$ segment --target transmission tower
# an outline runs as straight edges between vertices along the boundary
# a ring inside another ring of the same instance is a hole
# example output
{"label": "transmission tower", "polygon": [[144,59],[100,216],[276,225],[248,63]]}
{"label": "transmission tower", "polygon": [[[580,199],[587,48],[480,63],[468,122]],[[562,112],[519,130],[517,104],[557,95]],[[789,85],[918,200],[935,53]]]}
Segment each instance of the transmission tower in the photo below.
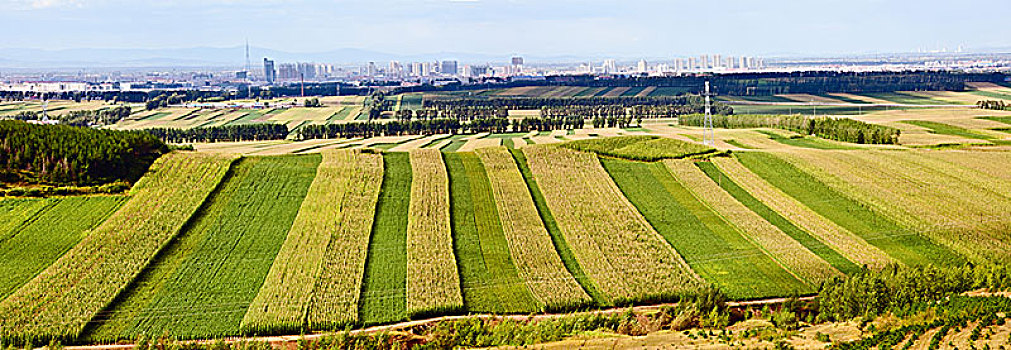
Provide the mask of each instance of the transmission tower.
{"label": "transmission tower", "polygon": [[251,77],[251,68],[249,54],[249,46],[248,39],[246,39],[245,46],[245,75],[247,86],[247,99],[252,99],[251,90],[251,84],[252,86]]}
{"label": "transmission tower", "polygon": [[709,81],[705,81],[705,86],[704,94],[705,100],[705,115],[703,135],[703,144],[709,146],[715,146],[715,140],[711,110],[710,101],[710,86]]}

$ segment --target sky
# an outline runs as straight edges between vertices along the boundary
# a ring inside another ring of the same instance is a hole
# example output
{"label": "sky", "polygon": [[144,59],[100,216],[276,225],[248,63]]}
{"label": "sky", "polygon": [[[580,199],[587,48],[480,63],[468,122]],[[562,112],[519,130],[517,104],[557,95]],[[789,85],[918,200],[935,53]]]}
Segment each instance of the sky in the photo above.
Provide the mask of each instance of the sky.
{"label": "sky", "polygon": [[316,52],[353,48],[405,55],[445,52],[555,56],[584,56],[663,57],[718,53],[730,55],[796,56],[823,56],[876,53],[914,52],[918,49],[1011,47],[1011,30],[1006,17],[1011,11],[1009,0],[693,0],[365,0],[361,1],[331,0],[0,0],[0,48],[66,49],[71,48],[175,48],[240,46],[247,38],[253,46],[292,52]]}

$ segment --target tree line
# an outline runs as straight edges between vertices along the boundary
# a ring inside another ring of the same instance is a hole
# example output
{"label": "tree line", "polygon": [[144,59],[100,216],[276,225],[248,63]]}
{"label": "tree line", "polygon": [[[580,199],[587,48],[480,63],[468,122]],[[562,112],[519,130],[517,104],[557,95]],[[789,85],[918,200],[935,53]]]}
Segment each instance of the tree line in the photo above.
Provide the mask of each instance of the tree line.
{"label": "tree line", "polygon": [[364,138],[384,136],[448,134],[467,134],[488,132],[497,133],[541,131],[582,128],[585,122],[582,118],[573,117],[543,118],[528,117],[522,119],[490,118],[475,119],[468,121],[446,118],[405,120],[394,120],[383,122],[346,123],[319,125],[306,125],[296,130],[297,139]]}
{"label": "tree line", "polygon": [[423,85],[394,89],[391,93],[417,92],[460,91],[536,86],[622,87],[643,87],[652,86],[671,89],[687,94],[701,94],[705,81],[710,81],[713,92],[722,95],[747,96],[764,96],[789,93],[823,94],[828,93],[865,93],[907,91],[965,91],[967,82],[987,82],[1003,84],[1008,75],[1004,73],[972,73],[953,71],[910,70],[895,72],[841,72],[819,71],[786,72],[724,73],[690,73],[664,77],[618,76],[603,77],[594,75],[567,75],[547,76],[542,81],[501,81],[494,79],[478,84]]}
{"label": "tree line", "polygon": [[1002,100],[979,100],[976,104],[980,109],[995,110],[1006,110],[1009,106]]}
{"label": "tree line", "polygon": [[[898,144],[900,133],[899,129],[880,125],[871,124],[847,118],[812,117],[793,115],[713,115],[713,128],[775,128],[793,131],[801,134],[812,135],[828,139],[859,144]],[[680,125],[697,126],[704,126],[704,115],[695,114],[678,117]]]}
{"label": "tree line", "polygon": [[210,142],[256,141],[285,139],[289,134],[287,126],[283,124],[261,123],[252,124],[232,125],[186,129],[172,128],[158,128],[143,130],[163,141],[171,143]]}
{"label": "tree line", "polygon": [[880,271],[866,270],[847,277],[837,277],[824,282],[818,294],[819,319],[826,321],[848,320],[857,317],[873,317],[887,312],[908,313],[915,307],[933,304],[964,292],[983,288],[992,291],[1001,291],[1011,289],[1011,269],[1005,266],[989,264],[955,267],[937,267],[933,265],[910,267],[892,265]]}
{"label": "tree line", "polygon": [[[423,107],[440,110],[446,110],[456,108],[489,108],[522,109],[559,108],[570,107],[621,107],[654,106],[673,107],[684,106],[686,111],[694,111],[701,112],[704,108],[704,97],[697,95],[652,97],[646,96],[621,96],[607,97],[603,96],[585,97],[466,97],[444,98],[426,98],[423,102]],[[713,103],[715,113],[732,114],[732,108],[722,103]]]}
{"label": "tree line", "polygon": [[[111,125],[127,117],[131,114],[131,107],[123,105],[105,109],[93,110],[71,111],[61,114],[47,115],[50,119],[59,121],[63,124],[77,126]],[[34,120],[40,120],[42,117],[42,112],[36,111],[22,111],[17,114],[2,118],[23,121]]]}
{"label": "tree line", "polygon": [[139,131],[117,131],[75,127],[63,125],[34,125],[19,121],[0,121],[0,181],[8,183],[32,183],[66,185],[89,185],[121,181],[136,181],[157,157],[169,150],[167,146],[151,134]]}

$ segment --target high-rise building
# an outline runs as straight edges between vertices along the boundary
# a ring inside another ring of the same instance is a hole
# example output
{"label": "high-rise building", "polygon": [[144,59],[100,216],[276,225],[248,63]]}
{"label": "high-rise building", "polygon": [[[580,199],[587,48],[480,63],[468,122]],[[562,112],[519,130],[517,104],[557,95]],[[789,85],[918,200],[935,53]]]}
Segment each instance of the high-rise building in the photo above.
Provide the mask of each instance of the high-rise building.
{"label": "high-rise building", "polygon": [[293,63],[282,63],[278,65],[277,74],[279,80],[286,81],[299,80],[300,78],[297,65]]}
{"label": "high-rise building", "polygon": [[274,61],[264,57],[263,63],[264,75],[265,79],[268,84],[273,84],[276,80],[276,71],[274,67]]}
{"label": "high-rise building", "polygon": [[688,65],[687,69],[690,70],[695,70],[699,68],[698,62],[696,57],[689,57],[688,61]]}
{"label": "high-rise building", "polygon": [[602,67],[605,74],[612,74],[617,72],[616,61],[613,59],[606,59],[603,63],[603,67]]}
{"label": "high-rise building", "polygon": [[728,56],[725,61],[725,68],[729,69],[733,69],[734,67],[734,59],[732,56]]}
{"label": "high-rise building", "polygon": [[316,80],[317,76],[317,65],[313,63],[298,63],[297,68],[300,80]]}
{"label": "high-rise building", "polygon": [[490,67],[488,66],[472,66],[470,67],[471,73],[470,71],[471,76],[476,77],[486,76],[486,75],[490,74]]}
{"label": "high-rise building", "polygon": [[429,62],[422,62],[421,67],[421,72],[420,76],[431,76],[436,71],[437,63]]}
{"label": "high-rise building", "polygon": [[746,57],[744,56],[740,56],[739,59],[738,68],[743,69],[747,68],[746,61]]}
{"label": "high-rise building", "polygon": [[512,57],[511,62],[513,66],[523,66],[524,64],[524,59],[521,57],[516,56],[518,57]]}
{"label": "high-rise building", "polygon": [[637,67],[637,72],[640,73],[647,73],[648,71],[648,64],[646,60],[642,59],[638,62]]}
{"label": "high-rise building", "polygon": [[387,75],[391,76],[392,77],[401,77],[403,74],[403,68],[399,61],[391,61],[389,65],[389,69],[387,73]]}
{"label": "high-rise building", "polygon": [[448,60],[450,61],[442,61],[440,67],[440,73],[447,75],[454,76],[458,74],[458,65],[457,61]]}
{"label": "high-rise building", "polygon": [[375,62],[368,62],[367,68],[366,71],[366,76],[370,77],[374,77],[378,72]]}
{"label": "high-rise building", "polygon": [[684,59],[680,58],[675,58],[674,61],[674,67],[675,71],[680,71],[685,70],[684,65]]}
{"label": "high-rise building", "polygon": [[713,68],[718,68],[722,67],[723,62],[720,54],[716,54],[714,55],[713,56]]}

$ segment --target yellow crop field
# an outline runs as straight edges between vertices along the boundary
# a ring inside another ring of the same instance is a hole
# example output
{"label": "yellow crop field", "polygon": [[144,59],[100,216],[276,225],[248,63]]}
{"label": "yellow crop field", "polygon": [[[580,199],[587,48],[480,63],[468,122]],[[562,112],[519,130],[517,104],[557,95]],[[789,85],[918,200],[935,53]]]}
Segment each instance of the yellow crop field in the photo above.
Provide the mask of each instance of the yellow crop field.
{"label": "yellow crop field", "polygon": [[529,146],[522,148],[529,166],[551,212],[580,265],[593,280],[610,303],[619,304],[637,301],[669,300],[695,290],[702,281],[675,250],[658,234],[623,195],[598,161],[596,155],[553,146]]}
{"label": "yellow crop field", "polygon": [[241,328],[245,334],[259,334],[301,331],[306,324],[313,329],[335,328],[341,325],[357,322],[357,304],[367,251],[370,231],[382,176],[382,159],[381,155],[350,151],[337,150],[322,152],[323,159],[286,239],[263,285],[244,317]]}
{"label": "yellow crop field", "polygon": [[902,161],[898,153],[889,155],[885,152],[795,152],[783,153],[784,158],[796,166],[814,175],[833,188],[871,206],[876,210],[938,242],[976,261],[1006,261],[1011,245],[1001,235],[1009,229],[1008,218],[993,214],[1006,211],[1007,201],[1000,199],[999,195],[967,186],[962,180],[950,178],[936,171]]}
{"label": "yellow crop field", "polygon": [[412,180],[407,232],[407,309],[409,315],[418,316],[429,314],[458,312],[464,308],[460,280],[453,248],[449,206],[449,185],[448,174],[440,151],[435,149],[418,149],[410,151],[410,159],[413,176]]}

